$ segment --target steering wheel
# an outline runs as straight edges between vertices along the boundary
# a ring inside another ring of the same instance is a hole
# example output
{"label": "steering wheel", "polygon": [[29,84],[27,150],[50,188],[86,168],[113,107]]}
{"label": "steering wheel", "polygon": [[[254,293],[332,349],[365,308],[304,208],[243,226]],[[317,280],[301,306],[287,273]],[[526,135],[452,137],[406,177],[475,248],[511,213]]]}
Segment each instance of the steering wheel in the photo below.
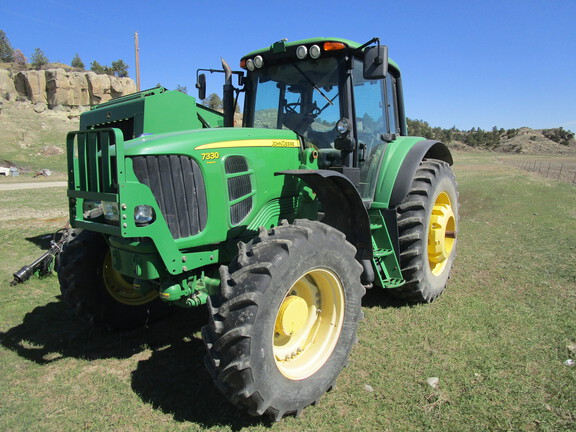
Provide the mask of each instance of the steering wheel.
{"label": "steering wheel", "polygon": [[[296,108],[300,107],[300,109],[303,104],[299,102],[295,102],[297,103],[289,103],[284,106],[285,112],[288,113],[292,113],[302,115],[302,114],[297,111]],[[314,106],[310,113],[308,113],[308,115],[312,115],[313,117],[317,117],[321,112],[321,111],[314,103]]]}

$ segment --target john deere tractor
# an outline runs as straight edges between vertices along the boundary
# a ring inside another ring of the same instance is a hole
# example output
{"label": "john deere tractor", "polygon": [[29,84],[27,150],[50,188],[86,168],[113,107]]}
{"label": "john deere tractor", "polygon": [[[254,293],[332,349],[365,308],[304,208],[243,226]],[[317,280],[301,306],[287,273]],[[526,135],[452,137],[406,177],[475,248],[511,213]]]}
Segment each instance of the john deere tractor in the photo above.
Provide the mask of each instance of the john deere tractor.
{"label": "john deere tractor", "polygon": [[[196,103],[193,97],[159,87],[100,104],[81,116],[79,131],[70,133],[67,139],[70,217],[72,225],[82,232],[66,246],[59,259],[59,277],[63,297],[81,315],[101,326],[119,329],[145,325],[176,307],[192,308],[207,304],[208,322],[201,332],[207,349],[205,363],[217,386],[233,404],[254,415],[269,415],[278,420],[288,414],[298,414],[332,387],[348,359],[362,314],[360,304],[366,288],[383,289],[409,302],[430,302],[443,292],[453,263],[458,229],[458,194],[449,150],[442,142],[407,136],[400,70],[377,38],[363,44],[336,38],[320,38],[289,42],[283,40],[241,58],[241,71],[232,71],[225,61],[220,72],[224,73],[223,114]],[[238,94],[244,94],[242,127],[234,127]],[[206,96],[205,73],[197,73],[200,100]]]}

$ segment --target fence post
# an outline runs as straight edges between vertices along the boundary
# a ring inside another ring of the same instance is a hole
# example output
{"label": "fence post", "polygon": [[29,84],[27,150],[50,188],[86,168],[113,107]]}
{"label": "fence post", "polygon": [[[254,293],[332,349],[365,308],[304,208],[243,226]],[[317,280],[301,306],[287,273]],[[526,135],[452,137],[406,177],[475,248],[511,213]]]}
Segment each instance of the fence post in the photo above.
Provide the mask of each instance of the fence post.
{"label": "fence post", "polygon": [[563,167],[563,163],[562,163],[559,171],[558,180],[560,180]]}

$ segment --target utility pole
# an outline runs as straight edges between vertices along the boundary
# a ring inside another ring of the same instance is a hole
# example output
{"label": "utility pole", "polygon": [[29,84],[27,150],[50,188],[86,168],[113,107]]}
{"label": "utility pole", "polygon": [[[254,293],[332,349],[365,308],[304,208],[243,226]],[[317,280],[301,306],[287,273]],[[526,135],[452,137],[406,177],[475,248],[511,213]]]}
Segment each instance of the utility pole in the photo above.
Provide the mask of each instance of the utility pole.
{"label": "utility pole", "polygon": [[137,91],[140,91],[140,75],[139,54],[139,47],[138,36],[138,32],[134,32],[135,53],[136,73],[136,81]]}

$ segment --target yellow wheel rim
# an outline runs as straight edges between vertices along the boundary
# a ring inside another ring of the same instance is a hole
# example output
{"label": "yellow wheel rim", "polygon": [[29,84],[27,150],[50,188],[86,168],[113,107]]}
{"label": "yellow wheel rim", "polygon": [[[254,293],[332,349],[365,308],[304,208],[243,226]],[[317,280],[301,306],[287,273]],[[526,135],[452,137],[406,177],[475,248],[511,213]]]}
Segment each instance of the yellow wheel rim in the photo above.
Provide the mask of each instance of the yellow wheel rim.
{"label": "yellow wheel rim", "polygon": [[430,219],[428,238],[428,260],[432,274],[436,276],[440,275],[444,270],[453,250],[456,236],[455,229],[455,217],[450,199],[446,192],[442,192],[437,197],[433,207]]}
{"label": "yellow wheel rim", "polygon": [[340,335],[344,318],[344,294],[342,285],[338,277],[331,271],[324,269],[315,269],[302,276],[290,289],[285,296],[280,306],[276,317],[273,340],[273,348],[276,365],[282,374],[289,379],[298,380],[304,379],[312,375],[319,370],[330,357],[335,347]]}
{"label": "yellow wheel rim", "polygon": [[133,284],[126,280],[123,275],[118,272],[114,269],[112,263],[111,254],[109,251],[104,260],[103,267],[103,276],[104,284],[108,293],[117,301],[123,304],[133,306],[142,305],[148,303],[153,300],[158,296],[158,292],[152,291],[144,295],[143,295],[134,288]]}

